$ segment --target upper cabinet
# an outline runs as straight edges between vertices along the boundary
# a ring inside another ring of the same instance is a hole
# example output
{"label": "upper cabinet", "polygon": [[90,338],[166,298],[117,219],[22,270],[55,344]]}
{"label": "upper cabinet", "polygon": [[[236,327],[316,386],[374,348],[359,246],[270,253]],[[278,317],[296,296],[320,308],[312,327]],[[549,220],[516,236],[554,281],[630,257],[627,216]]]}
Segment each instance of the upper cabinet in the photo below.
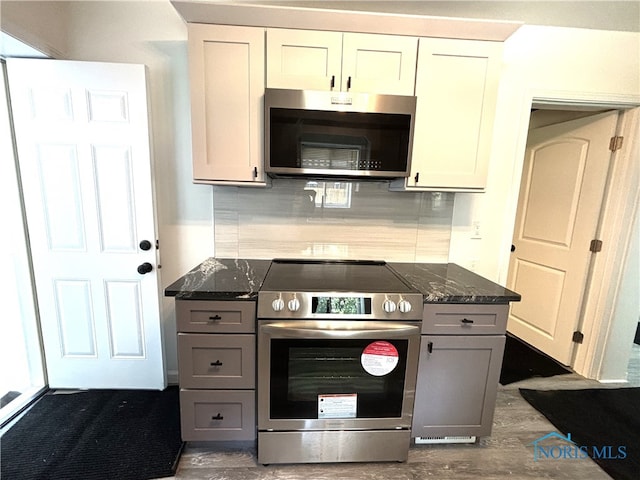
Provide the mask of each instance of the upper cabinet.
{"label": "upper cabinet", "polygon": [[413,95],[415,78],[418,46],[418,39],[413,37],[357,33],[349,33],[272,28],[267,30],[267,87],[306,90],[331,90],[386,94]]}
{"label": "upper cabinet", "polygon": [[188,24],[193,148],[193,182],[202,183],[252,186],[265,186],[269,182],[264,170],[264,92],[266,87],[302,90],[328,90],[417,96],[417,101],[410,176],[393,181],[390,189],[407,191],[424,190],[482,192],[485,187],[490,156],[503,42],[336,32],[220,25]]}
{"label": "upper cabinet", "polygon": [[195,24],[188,24],[189,46],[189,62],[191,97],[193,173],[194,182],[201,183],[263,186],[267,183],[263,167],[264,149],[263,107],[265,59],[265,37],[264,28]]}
{"label": "upper cabinet", "polygon": [[391,188],[409,190],[484,191],[490,155],[499,78],[502,60],[502,42],[496,42],[450,39],[420,38],[415,91],[417,106],[413,143],[411,175],[407,178],[395,181]]}

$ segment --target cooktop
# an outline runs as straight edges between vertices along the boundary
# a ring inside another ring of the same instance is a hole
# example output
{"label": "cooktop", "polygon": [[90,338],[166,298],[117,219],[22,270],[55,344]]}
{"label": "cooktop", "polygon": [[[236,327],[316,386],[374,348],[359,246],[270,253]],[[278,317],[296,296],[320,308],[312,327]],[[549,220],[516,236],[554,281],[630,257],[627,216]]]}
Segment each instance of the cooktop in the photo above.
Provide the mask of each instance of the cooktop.
{"label": "cooktop", "polygon": [[415,289],[408,284],[400,277],[383,261],[355,260],[310,260],[274,259],[271,264],[260,291],[276,291],[319,292],[325,291],[338,292],[388,293],[418,293]]}

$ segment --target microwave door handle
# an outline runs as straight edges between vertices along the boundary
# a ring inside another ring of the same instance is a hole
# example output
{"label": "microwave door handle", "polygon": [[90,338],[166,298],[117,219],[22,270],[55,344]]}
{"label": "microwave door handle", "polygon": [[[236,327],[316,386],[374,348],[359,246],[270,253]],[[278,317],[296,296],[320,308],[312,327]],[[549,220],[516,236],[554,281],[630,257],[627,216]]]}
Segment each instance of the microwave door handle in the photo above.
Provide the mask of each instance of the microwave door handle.
{"label": "microwave door handle", "polygon": [[359,322],[358,328],[341,328],[334,326],[328,328],[321,325],[325,322],[311,322],[313,325],[308,325],[309,322],[302,322],[288,321],[290,322],[264,325],[260,326],[261,331],[265,333],[274,334],[279,338],[285,337],[290,338],[338,339],[363,338],[379,337],[390,338],[405,338],[410,335],[416,335],[420,333],[420,327],[415,325],[387,322],[382,323],[375,322],[371,323],[365,322]]}

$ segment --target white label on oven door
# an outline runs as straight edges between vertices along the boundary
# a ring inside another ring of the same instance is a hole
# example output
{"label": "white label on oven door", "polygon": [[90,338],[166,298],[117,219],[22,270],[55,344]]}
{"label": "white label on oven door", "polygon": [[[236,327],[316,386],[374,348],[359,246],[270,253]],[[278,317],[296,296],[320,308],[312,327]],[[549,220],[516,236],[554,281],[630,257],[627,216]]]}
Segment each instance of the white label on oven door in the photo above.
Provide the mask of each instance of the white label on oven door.
{"label": "white label on oven door", "polygon": [[357,394],[332,394],[318,395],[318,419],[339,418],[355,418],[357,415]]}
{"label": "white label on oven door", "polygon": [[366,372],[374,376],[383,376],[392,372],[398,364],[399,358],[398,352],[394,345],[385,341],[377,341],[368,345],[364,350],[361,356],[361,364]]}

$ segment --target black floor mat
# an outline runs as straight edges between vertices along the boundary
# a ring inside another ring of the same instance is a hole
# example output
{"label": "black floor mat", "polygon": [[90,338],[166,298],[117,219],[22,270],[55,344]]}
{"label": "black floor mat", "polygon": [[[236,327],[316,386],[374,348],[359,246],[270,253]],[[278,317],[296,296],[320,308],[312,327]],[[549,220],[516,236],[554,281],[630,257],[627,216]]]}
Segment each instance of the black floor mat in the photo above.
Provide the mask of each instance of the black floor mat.
{"label": "black floor mat", "polygon": [[16,391],[10,391],[0,398],[0,408],[3,408],[21,395],[21,393]]}
{"label": "black floor mat", "polygon": [[[600,388],[596,389],[540,391],[536,390],[520,389],[521,395],[535,408],[539,411],[564,435],[570,434],[571,441],[583,448],[579,450],[593,459],[609,475],[617,480],[634,480],[639,478],[640,462],[640,388],[622,388],[616,389]],[[580,461],[575,458],[556,458],[561,450],[555,450],[552,457],[545,461]],[[576,453],[573,448],[567,452]]]}
{"label": "black floor mat", "polygon": [[571,371],[546,355],[541,353],[515,337],[511,335],[507,334],[504,354],[499,384],[505,385],[533,377],[548,377],[556,375],[571,373]]}
{"label": "black floor mat", "polygon": [[180,432],[178,388],[171,387],[163,391],[95,390],[66,394],[46,394],[13,426],[2,437],[0,477],[7,480],[142,480],[173,476],[183,445]]}

